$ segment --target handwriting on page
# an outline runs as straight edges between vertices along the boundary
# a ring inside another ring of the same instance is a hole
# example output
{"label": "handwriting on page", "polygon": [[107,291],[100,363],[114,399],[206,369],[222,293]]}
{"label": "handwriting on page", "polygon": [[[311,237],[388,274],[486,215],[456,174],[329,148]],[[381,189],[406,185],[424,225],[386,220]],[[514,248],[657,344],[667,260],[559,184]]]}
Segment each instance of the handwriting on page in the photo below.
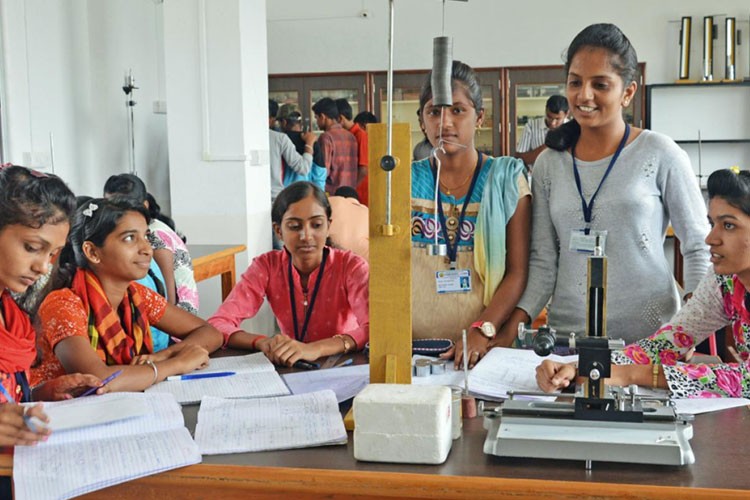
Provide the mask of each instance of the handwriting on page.
{"label": "handwriting on page", "polygon": [[347,437],[334,392],[329,390],[312,393],[283,397],[246,400],[230,400],[208,397],[202,399],[194,438],[203,454],[220,454],[296,448],[346,443]]}
{"label": "handwriting on page", "polygon": [[174,381],[165,381],[155,385],[146,390],[147,393],[172,393],[180,404],[198,403],[204,396],[210,396],[226,398],[258,398],[283,395],[288,395],[290,391],[276,371],[271,372],[241,373],[229,377]]}

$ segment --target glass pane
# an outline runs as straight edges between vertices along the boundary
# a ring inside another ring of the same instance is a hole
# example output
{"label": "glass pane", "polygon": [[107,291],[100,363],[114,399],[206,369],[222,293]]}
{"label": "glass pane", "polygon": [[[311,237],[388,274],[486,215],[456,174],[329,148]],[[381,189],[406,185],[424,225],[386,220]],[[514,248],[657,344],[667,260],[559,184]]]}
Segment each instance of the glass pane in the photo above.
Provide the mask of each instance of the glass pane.
{"label": "glass pane", "polygon": [[[424,139],[424,135],[420,127],[417,113],[419,106],[419,97],[421,89],[418,87],[394,87],[393,112],[393,123],[408,123],[410,127],[412,148]],[[380,100],[381,104],[380,115],[380,119],[384,124],[387,120],[387,88],[380,88]]]}
{"label": "glass pane", "polygon": [[310,91],[310,106],[309,115],[311,118],[312,124],[311,122],[312,131],[319,135],[322,131],[317,126],[312,107],[316,102],[325,97],[328,97],[334,100],[344,98],[348,101],[352,108],[353,117],[357,115],[360,111],[359,107],[360,93],[356,88],[352,88],[348,89],[314,89]]}
{"label": "glass pane", "polygon": [[299,106],[299,95],[298,91],[290,90],[284,91],[269,91],[269,99],[275,100],[280,106],[287,103],[292,104]]}
{"label": "glass pane", "polygon": [[493,155],[493,136],[492,132],[495,125],[495,118],[493,114],[492,89],[492,85],[481,85],[483,100],[484,116],[483,125],[476,130],[475,135],[475,146],[477,150],[489,155]]}
{"label": "glass pane", "polygon": [[516,143],[520,138],[526,123],[530,120],[541,117],[545,117],[545,107],[547,99],[554,95],[565,95],[565,83],[553,84],[548,83],[544,84],[525,84],[516,86]]}

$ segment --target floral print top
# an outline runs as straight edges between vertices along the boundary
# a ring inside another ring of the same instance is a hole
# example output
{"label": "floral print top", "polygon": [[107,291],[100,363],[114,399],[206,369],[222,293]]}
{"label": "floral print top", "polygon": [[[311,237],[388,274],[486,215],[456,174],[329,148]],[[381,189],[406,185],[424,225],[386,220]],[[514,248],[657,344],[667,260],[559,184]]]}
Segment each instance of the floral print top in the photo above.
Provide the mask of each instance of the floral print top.
{"label": "floral print top", "polygon": [[[750,293],[735,275],[716,275],[711,268],[696,289],[693,296],[671,321],[649,337],[627,346],[623,351],[613,352],[612,359],[615,364],[643,364],[658,363],[663,365],[666,379],[673,397],[680,398],[725,397],[750,397],[750,297]],[[717,330],[730,324],[737,351],[743,363],[701,364],[685,364],[677,361],[692,347],[698,344]]]}

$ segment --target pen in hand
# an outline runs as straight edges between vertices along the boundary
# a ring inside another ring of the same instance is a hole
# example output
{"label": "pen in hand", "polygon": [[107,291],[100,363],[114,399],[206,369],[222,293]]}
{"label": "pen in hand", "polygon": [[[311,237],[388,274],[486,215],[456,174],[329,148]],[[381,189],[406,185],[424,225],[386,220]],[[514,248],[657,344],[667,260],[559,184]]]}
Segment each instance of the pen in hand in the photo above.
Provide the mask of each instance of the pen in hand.
{"label": "pen in hand", "polygon": [[77,397],[83,397],[88,396],[94,393],[101,387],[103,387],[120,375],[122,374],[122,370],[117,370],[109,376],[103,380],[101,386],[97,387],[92,387],[88,389]]}

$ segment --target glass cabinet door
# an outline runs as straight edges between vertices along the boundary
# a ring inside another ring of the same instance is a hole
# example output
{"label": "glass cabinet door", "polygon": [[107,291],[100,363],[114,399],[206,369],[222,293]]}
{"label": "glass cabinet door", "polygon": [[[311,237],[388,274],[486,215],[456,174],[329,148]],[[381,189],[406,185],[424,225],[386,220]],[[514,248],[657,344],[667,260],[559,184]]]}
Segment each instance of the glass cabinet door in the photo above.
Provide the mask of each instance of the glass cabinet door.
{"label": "glass cabinet door", "polygon": [[362,110],[367,109],[367,73],[358,74],[333,74],[322,76],[269,76],[269,98],[276,100],[279,104],[290,103],[296,104],[303,116],[306,130],[312,130],[318,133],[320,132],[315,121],[312,106],[323,97],[329,97],[333,99],[346,98],[352,107],[354,117]]}
{"label": "glass cabinet door", "polygon": [[[420,126],[418,117],[419,99],[422,87],[428,74],[427,70],[422,71],[402,72],[394,74],[393,81],[393,123],[410,123],[412,148],[425,138]],[[499,153],[499,137],[496,117],[500,115],[499,84],[500,70],[477,70],[482,89],[483,104],[485,111],[484,125],[477,129],[475,136],[475,145],[480,151],[493,155]],[[373,88],[374,92],[376,114],[381,122],[385,122],[387,118],[387,97],[386,74],[376,74],[374,78]]]}
{"label": "glass cabinet door", "polygon": [[[506,68],[505,73],[505,90],[507,94],[508,112],[508,123],[503,133],[503,154],[514,155],[524,127],[529,120],[545,116],[545,107],[547,99],[551,96],[557,94],[565,96],[566,92],[565,76],[563,66],[541,66],[537,67],[528,67]],[[635,97],[624,111],[624,116],[627,122],[639,127],[643,127],[643,91],[640,87]],[[639,63],[638,85],[642,88],[643,76],[645,72],[645,63]]]}

